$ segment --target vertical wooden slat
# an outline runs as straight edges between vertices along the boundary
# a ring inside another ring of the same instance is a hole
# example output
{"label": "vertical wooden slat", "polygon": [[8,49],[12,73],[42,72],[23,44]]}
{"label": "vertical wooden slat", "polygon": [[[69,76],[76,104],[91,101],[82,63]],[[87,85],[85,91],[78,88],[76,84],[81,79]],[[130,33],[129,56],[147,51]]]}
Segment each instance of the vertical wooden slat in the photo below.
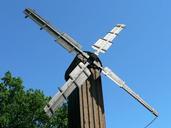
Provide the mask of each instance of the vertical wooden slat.
{"label": "vertical wooden slat", "polygon": [[84,118],[83,119],[84,128],[89,128],[89,120],[88,111],[88,107],[87,94],[86,82],[87,83],[86,81],[83,87],[82,85],[82,89],[83,95],[82,94],[83,98],[81,97],[83,100],[83,106],[81,107],[84,107],[79,109],[83,109],[83,114],[84,116],[80,118]]}
{"label": "vertical wooden slat", "polygon": [[[97,93],[98,92],[97,94],[98,98],[97,96],[98,104],[99,118],[99,120],[100,128],[102,127],[103,128],[104,125],[105,127],[105,120],[104,107],[103,108],[104,105],[103,100],[100,99],[103,99],[102,90],[101,80],[97,80],[100,78],[98,76],[94,77],[96,78],[96,86],[97,84],[96,89]],[[96,75],[98,75],[97,72]]]}
{"label": "vertical wooden slat", "polygon": [[[80,122],[80,128],[84,128],[84,119],[80,117],[84,117],[84,113],[82,112],[84,112],[82,108],[83,108],[84,104],[83,105],[83,101],[84,103],[83,98],[79,98],[80,103],[79,108],[80,106],[80,116],[79,114]],[[79,97],[83,97],[83,91],[82,93],[83,89],[82,90],[83,86],[82,85],[80,90],[79,88]],[[79,127],[78,126],[78,128],[79,128]]]}
{"label": "vertical wooden slat", "polygon": [[[95,127],[94,124],[94,115],[93,112],[94,114],[93,107],[93,102],[92,104],[93,99],[91,95],[90,89],[91,89],[90,81],[87,81],[87,85],[88,89],[87,96],[89,104],[89,126],[90,128],[94,128]],[[80,99],[81,99],[81,98],[80,97]]]}
{"label": "vertical wooden slat", "polygon": [[94,115],[94,119],[95,123],[94,121],[95,127],[96,128],[100,128],[99,123],[99,115],[98,106],[98,102],[97,104],[98,100],[97,101],[98,97],[96,87],[94,79],[93,81],[95,75],[95,71],[92,69],[91,68],[92,73],[92,77],[90,81],[91,83],[92,94],[93,102]]}

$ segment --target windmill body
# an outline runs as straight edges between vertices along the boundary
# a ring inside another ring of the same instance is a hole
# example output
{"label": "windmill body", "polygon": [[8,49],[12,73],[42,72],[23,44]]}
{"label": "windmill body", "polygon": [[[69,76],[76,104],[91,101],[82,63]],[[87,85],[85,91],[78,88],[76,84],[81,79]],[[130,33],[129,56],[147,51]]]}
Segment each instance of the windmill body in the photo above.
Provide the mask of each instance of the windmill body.
{"label": "windmill body", "polygon": [[[83,111],[83,108],[81,107],[81,103],[84,98],[85,97],[79,98],[84,94],[81,92],[87,91],[87,88],[91,89],[89,88],[94,85],[90,83],[93,81],[95,82],[95,81],[100,78],[100,74],[101,72],[114,82],[121,88],[129,94],[156,116],[158,116],[158,112],[156,111],[146,102],[137,94],[130,88],[126,85],[124,81],[115,74],[112,70],[107,67],[103,67],[97,56],[101,53],[105,53],[110,47],[112,44],[113,39],[116,37],[125,26],[124,24],[119,24],[115,27],[109,32],[107,34],[104,38],[99,39],[96,43],[92,45],[92,47],[95,51],[93,53],[89,52],[84,52],[81,48],[80,44],[73,39],[68,35],[65,33],[60,32],[37,14],[34,10],[30,9],[25,9],[24,12],[26,14],[26,18],[28,17],[38,24],[39,25],[41,30],[43,29],[53,36],[56,39],[54,40],[69,52],[73,52],[77,54],[76,59],[78,61],[74,61],[73,68],[71,65],[69,68],[66,72],[66,82],[59,90],[55,95],[45,107],[44,109],[48,116],[52,116],[55,111],[66,99],[70,99],[69,101],[73,102],[74,103],[71,99],[74,99],[75,96],[78,100],[80,108],[79,106],[80,111]],[[95,89],[94,94],[96,93],[96,97],[95,99],[97,102],[99,97],[100,97],[103,103],[102,91],[97,90],[101,88],[101,82],[97,83],[100,84],[96,86],[100,87]],[[87,99],[90,99],[94,96],[87,93],[86,97],[90,97]],[[85,86],[87,82],[90,82],[89,86]],[[90,122],[96,118],[88,120],[90,121],[88,125],[90,126]],[[102,128],[106,127],[105,126],[105,120]],[[104,104],[99,102],[97,106],[97,108],[99,104]],[[97,118],[98,122],[100,121],[100,118]],[[78,93],[74,93],[77,89]],[[88,109],[90,104],[89,103],[87,107]],[[83,120],[82,123],[85,123],[85,120]],[[85,126],[84,126],[84,128],[90,128]],[[96,92],[100,92],[99,94]],[[99,127],[94,126],[97,128]],[[104,108],[101,109],[104,110]],[[92,80],[90,79],[93,78]],[[80,115],[82,114],[81,112]]]}
{"label": "windmill body", "polygon": [[[91,74],[88,78],[81,86],[77,88],[72,92],[68,98],[68,116],[69,128],[105,128],[105,114],[103,100],[102,88],[101,75],[100,76],[101,71],[97,66],[93,65],[89,65],[88,68],[91,73]],[[73,70],[80,62],[80,61],[83,62],[85,61],[83,56],[80,54],[78,54],[70,65],[68,69],[66,70],[65,77],[66,81],[70,78],[69,75]],[[97,56],[94,53],[86,52],[92,59],[96,61],[101,65],[101,63]]]}

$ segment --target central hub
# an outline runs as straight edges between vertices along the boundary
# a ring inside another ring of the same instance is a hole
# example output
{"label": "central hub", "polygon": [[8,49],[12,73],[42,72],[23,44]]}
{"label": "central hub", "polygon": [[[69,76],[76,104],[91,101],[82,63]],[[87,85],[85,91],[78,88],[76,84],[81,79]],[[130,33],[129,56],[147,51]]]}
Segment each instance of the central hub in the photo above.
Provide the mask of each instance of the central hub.
{"label": "central hub", "polygon": [[91,63],[88,65],[89,70],[90,68],[99,69],[100,70],[97,66],[93,64],[94,61],[99,62],[102,67],[102,64],[100,60],[97,55],[91,52],[85,51],[85,54],[86,52],[89,56],[89,58],[88,59],[82,56],[84,55],[80,54],[77,54],[77,55],[72,62],[68,68],[65,73],[65,80],[68,80],[69,79],[69,75],[80,62],[86,63],[87,62]]}

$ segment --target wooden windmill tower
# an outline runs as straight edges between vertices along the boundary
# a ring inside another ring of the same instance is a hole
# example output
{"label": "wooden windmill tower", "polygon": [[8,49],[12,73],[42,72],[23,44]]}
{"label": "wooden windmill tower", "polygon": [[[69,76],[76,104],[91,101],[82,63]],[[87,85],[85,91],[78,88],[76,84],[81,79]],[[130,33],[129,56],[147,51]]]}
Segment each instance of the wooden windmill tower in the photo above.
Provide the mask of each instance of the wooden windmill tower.
{"label": "wooden windmill tower", "polygon": [[107,67],[103,67],[98,57],[99,53],[105,53],[109,48],[112,44],[112,41],[119,33],[125,26],[124,24],[119,24],[115,27],[103,38],[98,40],[92,47],[95,51],[93,52],[85,52],[81,50],[79,42],[78,43],[68,35],[65,33],[60,32],[51,25],[45,20],[38,15],[34,10],[30,9],[25,9],[24,12],[26,14],[26,18],[28,17],[38,24],[41,28],[45,30],[57,40],[54,40],[69,52],[73,52],[76,53],[76,57],[67,70],[65,76],[66,82],[59,90],[55,95],[45,107],[44,109],[48,116],[51,117],[57,108],[67,99],[69,107],[69,128],[105,128],[105,121],[104,110],[101,80],[101,72],[134,98],[140,103],[157,117],[158,113],[138,95],[131,89],[126,85],[124,81],[117,76],[112,70]]}

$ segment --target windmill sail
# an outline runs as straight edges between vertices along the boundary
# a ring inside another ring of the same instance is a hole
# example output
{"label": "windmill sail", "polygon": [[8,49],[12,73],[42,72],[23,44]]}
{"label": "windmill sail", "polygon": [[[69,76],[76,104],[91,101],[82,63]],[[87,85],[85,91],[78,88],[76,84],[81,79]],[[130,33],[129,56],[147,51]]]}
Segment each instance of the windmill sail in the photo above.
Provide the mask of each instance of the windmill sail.
{"label": "windmill sail", "polygon": [[87,69],[87,65],[90,63],[83,64],[81,61],[76,67],[69,75],[70,77],[67,81],[59,90],[55,95],[45,107],[44,109],[47,114],[49,117],[52,116],[52,115],[59,106],[60,108],[60,106],[72,92],[76,87],[80,87],[87,79],[90,75],[91,74],[88,68]]}
{"label": "windmill sail", "polygon": [[117,24],[117,26],[112,29],[105,37],[100,39],[93,45],[92,44],[92,48],[96,50],[95,53],[96,54],[98,55],[100,52],[104,53],[109,49],[112,44],[113,39],[117,37],[116,36],[119,34],[120,30],[121,32],[122,30],[125,26],[124,24]]}
{"label": "windmill sail", "polygon": [[45,20],[42,18],[37,14],[36,13],[34,10],[27,8],[29,9],[25,9],[24,12],[26,14],[26,18],[29,17],[31,19],[41,27],[40,29],[42,30],[43,29],[47,31],[48,33],[54,37],[56,42],[58,43],[63,47],[69,51],[67,52],[74,52],[78,53],[83,52],[79,49],[81,49],[81,45],[76,41],[70,37],[70,36],[65,33],[63,33],[59,32],[56,28],[51,25]]}
{"label": "windmill sail", "polygon": [[104,68],[103,68],[102,72],[109,78],[114,82],[120,87],[128,93],[135,99],[140,103],[151,112],[157,117],[158,116],[158,112],[153,108],[146,102],[137,94],[130,88],[126,85],[124,81],[118,77],[115,73],[111,71],[112,70],[107,67],[106,67]]}

